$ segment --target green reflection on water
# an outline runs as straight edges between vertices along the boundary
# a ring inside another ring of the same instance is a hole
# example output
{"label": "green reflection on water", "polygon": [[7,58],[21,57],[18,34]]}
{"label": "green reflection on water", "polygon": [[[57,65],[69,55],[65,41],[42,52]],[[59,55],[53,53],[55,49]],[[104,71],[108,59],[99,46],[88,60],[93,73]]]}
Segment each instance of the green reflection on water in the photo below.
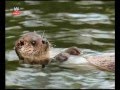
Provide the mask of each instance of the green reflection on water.
{"label": "green reflection on water", "polygon": [[[54,44],[57,46],[54,48],[66,48],[72,46],[76,46],[80,48],[86,49],[90,49],[94,51],[98,51],[103,52],[109,50],[113,50],[114,52],[114,44],[115,40],[114,25],[115,21],[114,18],[115,14],[114,5],[114,1],[108,1],[104,2],[102,1],[101,0],[102,4],[91,4],[87,3],[87,0],[84,4],[81,2],[55,2],[43,1],[35,3],[33,3],[30,1],[6,1],[6,41],[5,48],[6,46],[6,51],[11,50],[9,51],[13,50],[14,44],[17,39],[24,33],[30,31],[37,31],[40,35],[45,29],[45,34],[48,39],[49,40]],[[30,82],[25,81],[21,82],[25,84],[28,88],[33,87],[40,88],[45,88],[45,86],[49,85],[52,80],[57,79],[58,75],[57,77],[51,80],[45,79],[48,78],[47,76],[43,78],[44,84],[44,85],[42,85],[43,83],[38,80],[42,80],[39,76],[37,79],[38,81],[32,80],[34,81],[28,81]],[[20,67],[18,62],[14,61],[8,61],[10,60],[6,61],[6,72],[12,71],[17,72],[19,72],[18,68]],[[90,86],[90,82],[88,85],[87,81],[81,82],[76,83],[75,81],[71,79],[71,81],[70,85],[61,87],[64,88],[78,88],[83,87],[89,88]],[[53,68],[46,73],[51,77],[55,76],[50,75],[51,73],[55,73],[56,75],[56,71],[62,71],[68,72],[71,76],[73,73],[73,77],[77,74],[77,76],[82,75],[83,73],[83,79],[85,79],[84,75],[83,72],[79,73],[74,74],[74,70],[70,71],[66,69],[65,70],[60,68],[54,68],[50,67]],[[14,7],[20,7],[22,12],[22,16],[15,17],[11,15],[9,15]],[[114,79],[110,81],[109,80],[115,76],[111,76],[107,78],[106,77],[102,77],[107,79],[104,80],[110,82],[101,88],[108,88],[106,87],[112,84],[110,83],[114,83]],[[90,88],[100,88],[102,83],[99,80],[95,82],[98,84]],[[9,85],[11,86],[7,86],[7,88],[22,88],[26,87],[23,85],[24,86]],[[27,86],[26,83],[29,84],[29,82],[34,83],[35,83],[35,86],[31,86]],[[62,76],[61,74],[61,78],[64,78],[66,84],[68,82],[64,77],[66,76]],[[20,83],[19,77],[17,77],[18,81],[18,83]],[[26,72],[22,72],[23,76]],[[58,84],[62,85],[62,82]],[[94,16],[97,14],[99,16]],[[89,77],[92,78],[95,76],[91,77],[93,76]],[[40,87],[38,84],[39,81]],[[33,77],[34,78],[36,79],[36,77]],[[86,85],[83,84],[86,83]],[[90,21],[87,20],[89,19]],[[95,31],[97,30],[98,32]]]}

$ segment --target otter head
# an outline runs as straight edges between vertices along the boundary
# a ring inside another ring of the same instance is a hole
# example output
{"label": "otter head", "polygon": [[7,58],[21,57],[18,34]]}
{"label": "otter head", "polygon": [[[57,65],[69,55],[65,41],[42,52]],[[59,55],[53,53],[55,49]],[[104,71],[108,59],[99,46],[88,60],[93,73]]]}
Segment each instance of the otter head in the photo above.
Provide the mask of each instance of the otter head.
{"label": "otter head", "polygon": [[49,51],[50,47],[49,43],[47,39],[42,37],[43,36],[36,34],[38,33],[32,32],[25,34],[21,37],[15,42],[15,50],[19,58],[23,63],[36,64],[40,64],[44,65],[48,64],[49,60]]}

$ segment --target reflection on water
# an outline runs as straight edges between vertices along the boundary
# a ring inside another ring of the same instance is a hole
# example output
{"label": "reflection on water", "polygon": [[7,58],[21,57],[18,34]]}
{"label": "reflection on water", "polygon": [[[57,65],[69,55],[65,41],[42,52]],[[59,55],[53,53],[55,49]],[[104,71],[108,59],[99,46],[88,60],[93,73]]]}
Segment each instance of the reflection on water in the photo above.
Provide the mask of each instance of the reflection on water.
{"label": "reflection on water", "polygon": [[[60,51],[71,46],[76,46],[78,47],[87,53],[92,53],[113,52],[114,50],[115,33],[114,28],[114,2],[112,1],[105,1],[107,2],[99,1],[90,1],[68,2],[62,2],[59,0],[58,2],[28,1],[14,2],[16,1],[7,1],[6,4],[6,88],[42,88],[46,89],[49,88],[53,89],[58,88],[75,89],[84,88],[88,89],[97,88],[103,88],[101,89],[110,88],[115,88],[114,75],[114,73],[106,72],[98,70],[88,71],[80,69],[82,68],[76,69],[70,69],[57,66],[53,65],[49,65],[45,70],[41,70],[40,68],[36,67],[31,67],[23,66],[18,63],[18,58],[16,54],[13,49],[14,49],[14,44],[16,39],[17,39],[23,34],[27,32],[34,31],[35,31],[40,34],[42,34],[45,30],[45,35],[48,39],[53,45],[54,46],[53,53],[56,52],[55,53]],[[21,13],[19,16],[13,16],[11,12],[12,12],[13,9],[15,5],[16,6],[20,7]]]}

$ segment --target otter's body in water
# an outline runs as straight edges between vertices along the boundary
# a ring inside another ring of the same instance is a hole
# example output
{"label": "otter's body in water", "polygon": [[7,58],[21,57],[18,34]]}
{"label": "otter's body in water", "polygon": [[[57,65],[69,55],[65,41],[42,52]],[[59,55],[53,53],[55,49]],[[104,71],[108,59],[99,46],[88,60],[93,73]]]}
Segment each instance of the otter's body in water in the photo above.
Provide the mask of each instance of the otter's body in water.
{"label": "otter's body in water", "polygon": [[[37,34],[38,33],[32,32],[25,34],[16,41],[15,46],[15,50],[20,60],[20,62],[30,64],[41,64],[42,66],[43,67],[49,63],[51,61],[50,56],[50,45],[49,41],[42,36]],[[66,65],[72,67],[70,66],[75,66],[81,64],[87,64],[92,66],[97,67],[100,69],[110,71],[115,71],[115,57],[114,53],[112,54],[107,53],[109,54],[107,54],[91,56],[83,57],[79,55],[81,55],[81,51],[76,47],[71,47],[67,49],[62,52],[61,52],[55,56],[54,56],[52,60],[57,61],[61,64]],[[77,58],[77,60],[72,58],[71,60],[70,58],[72,55],[77,56],[79,56],[79,61]]]}

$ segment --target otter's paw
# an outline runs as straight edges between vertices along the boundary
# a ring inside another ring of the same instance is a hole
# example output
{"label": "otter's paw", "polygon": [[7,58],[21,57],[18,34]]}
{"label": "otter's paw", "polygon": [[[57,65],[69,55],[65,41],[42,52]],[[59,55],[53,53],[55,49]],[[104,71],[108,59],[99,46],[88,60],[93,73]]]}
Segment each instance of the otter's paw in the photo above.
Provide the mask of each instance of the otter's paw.
{"label": "otter's paw", "polygon": [[60,53],[54,57],[55,59],[56,60],[60,62],[64,62],[64,61],[68,60],[69,56],[69,54],[67,53],[61,52],[63,53]]}
{"label": "otter's paw", "polygon": [[72,47],[68,48],[66,51],[65,49],[65,53],[67,53],[71,55],[80,55],[81,52],[80,52],[79,48],[75,47]]}

